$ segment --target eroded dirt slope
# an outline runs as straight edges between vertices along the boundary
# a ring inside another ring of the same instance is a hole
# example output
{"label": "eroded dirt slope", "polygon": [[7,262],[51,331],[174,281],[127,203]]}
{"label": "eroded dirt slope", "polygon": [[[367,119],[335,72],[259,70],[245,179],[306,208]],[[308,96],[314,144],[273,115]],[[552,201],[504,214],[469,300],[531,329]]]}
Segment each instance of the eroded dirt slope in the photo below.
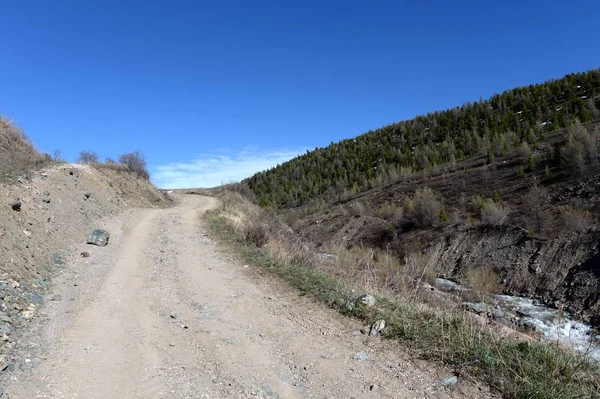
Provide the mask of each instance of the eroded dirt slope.
{"label": "eroded dirt slope", "polygon": [[[65,272],[64,263],[79,259],[80,252],[89,250],[82,247],[93,228],[105,228],[110,219],[130,209],[141,207],[155,208],[169,206],[170,202],[163,194],[149,183],[116,169],[97,169],[88,165],[61,165],[29,173],[20,177],[18,181],[0,183],[0,370],[4,373],[13,368],[28,367],[19,354],[24,349],[20,339],[21,331],[26,330],[43,308],[47,301],[44,297],[52,287],[54,277]],[[14,201],[20,201],[20,210],[13,210],[8,204]]]}

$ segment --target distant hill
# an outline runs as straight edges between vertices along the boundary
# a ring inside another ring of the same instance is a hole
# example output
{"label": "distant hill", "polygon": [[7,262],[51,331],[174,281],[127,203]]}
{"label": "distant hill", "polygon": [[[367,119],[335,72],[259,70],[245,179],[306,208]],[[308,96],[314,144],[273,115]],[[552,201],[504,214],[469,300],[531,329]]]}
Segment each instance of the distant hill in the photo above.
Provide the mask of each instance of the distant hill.
{"label": "distant hill", "polygon": [[[314,150],[267,171],[258,173],[245,181],[253,191],[260,205],[284,208],[299,206],[314,198],[321,197],[330,200],[340,199],[344,194],[355,194],[396,179],[400,176],[422,170],[434,169],[440,165],[457,162],[473,156],[485,154],[491,164],[499,156],[505,156],[524,146],[535,150],[538,143],[545,140],[548,134],[572,125],[578,121],[584,123],[600,119],[600,68],[583,73],[570,74],[560,79],[506,91],[487,100],[471,103],[393,124],[368,132],[353,139],[348,139]],[[555,145],[555,153],[552,158],[553,166],[561,164],[561,150]]]}

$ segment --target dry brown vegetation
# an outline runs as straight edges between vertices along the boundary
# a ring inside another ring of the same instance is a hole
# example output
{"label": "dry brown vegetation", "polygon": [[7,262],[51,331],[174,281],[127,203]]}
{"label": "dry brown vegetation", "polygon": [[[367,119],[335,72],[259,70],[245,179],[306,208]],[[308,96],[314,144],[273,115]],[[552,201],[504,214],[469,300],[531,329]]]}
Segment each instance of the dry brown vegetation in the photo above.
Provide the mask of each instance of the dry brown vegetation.
{"label": "dry brown vegetation", "polygon": [[[330,198],[325,195],[311,201],[300,207],[279,210],[290,224],[303,230],[315,220],[324,220],[322,226],[326,226],[330,220],[338,222],[334,215],[353,216],[352,208],[361,207],[362,215],[372,215],[388,222],[396,228],[397,248],[401,247],[404,233],[415,230],[426,231],[442,223],[442,210],[450,224],[470,224],[475,223],[517,226],[545,238],[555,238],[569,230],[563,220],[560,207],[566,205],[589,210],[593,215],[600,213],[600,191],[595,189],[599,168],[600,123],[575,124],[567,130],[548,133],[542,141],[525,143],[513,152],[497,154],[491,162],[485,153],[465,160],[432,167],[417,173],[409,172],[390,181],[359,193],[349,191],[340,197]],[[389,244],[385,241],[367,243],[380,247]],[[316,242],[324,241],[327,237],[310,237]],[[379,232],[373,231],[368,234],[373,237],[380,236]],[[387,225],[381,224],[380,229],[387,229]],[[582,191],[586,191],[589,198],[583,196]],[[597,219],[590,227],[597,226]],[[523,168],[523,176],[517,173]],[[494,192],[498,198],[492,198]]]}
{"label": "dry brown vegetation", "polygon": [[588,230],[594,223],[594,219],[590,211],[583,209],[576,208],[569,205],[559,207],[560,211],[562,222],[565,228],[570,231],[575,232],[580,232]]}
{"label": "dry brown vegetation", "polygon": [[482,205],[480,212],[481,222],[485,224],[496,225],[502,225],[506,223],[508,216],[508,207],[500,203],[495,202],[491,199],[487,199]]}
{"label": "dry brown vegetation", "polygon": [[405,197],[404,209],[409,221],[420,227],[431,227],[437,225],[440,220],[440,212],[442,211],[443,207],[442,203],[437,194],[430,188],[418,188],[412,197]]}
{"label": "dry brown vegetation", "polygon": [[260,247],[273,258],[289,263],[298,263],[326,273],[349,284],[353,284],[367,291],[375,291],[390,297],[400,296],[412,291],[417,287],[419,282],[433,278],[435,273],[426,256],[418,253],[411,254],[402,261],[388,251],[357,246],[350,248],[340,246],[321,248],[318,253],[308,244],[294,234],[291,229],[275,216],[253,204],[238,192],[225,191],[221,193],[221,212],[249,245]]}
{"label": "dry brown vegetation", "polygon": [[[456,307],[436,297],[427,282],[437,274],[429,256],[418,251],[408,253],[402,260],[389,251],[358,246],[346,247],[320,248],[318,252],[296,235],[273,214],[252,204],[238,192],[220,191],[221,207],[216,211],[207,213],[206,217],[215,232],[241,254],[246,261],[261,265],[299,288],[302,294],[308,294],[338,308],[341,312],[365,319],[370,322],[383,317],[387,322],[386,337],[400,339],[422,356],[448,364],[460,373],[470,373],[481,378],[508,398],[564,398],[597,397],[595,393],[600,386],[597,367],[581,357],[554,345],[540,342],[518,341],[504,337],[480,319],[469,317]],[[484,296],[496,291],[499,277],[485,268],[466,270],[466,280]],[[377,296],[378,304],[375,310],[347,307],[348,300],[366,291]],[[397,212],[393,205],[386,213],[393,215]]]}
{"label": "dry brown vegetation", "polygon": [[139,149],[133,152],[124,154],[119,157],[119,163],[110,158],[106,158],[105,162],[100,162],[98,154],[94,151],[81,151],[76,160],[77,163],[89,164],[97,168],[104,169],[109,169],[118,172],[124,172],[131,173],[149,182],[150,176],[146,164],[145,156]]}
{"label": "dry brown vegetation", "polygon": [[140,150],[136,150],[136,151],[129,153],[124,154],[119,157],[119,162],[127,167],[129,171],[146,180],[149,180],[150,176],[147,170],[147,166],[145,156]]}
{"label": "dry brown vegetation", "polygon": [[498,274],[486,267],[480,267],[478,268],[470,268],[464,272],[467,285],[472,288],[477,296],[479,301],[485,301],[491,294],[495,294],[501,291]]}
{"label": "dry brown vegetation", "polygon": [[81,151],[76,161],[78,163],[85,163],[90,164],[99,163],[99,159],[98,154],[94,151]]}
{"label": "dry brown vegetation", "polygon": [[[57,150],[54,157],[38,152],[33,144],[27,137],[20,128],[6,119],[0,116],[0,179],[11,179],[47,165],[53,162],[58,163],[64,163],[61,153]],[[98,154],[94,151],[80,151],[76,162],[90,164],[99,168],[106,168],[121,172],[130,172],[145,180],[149,180],[149,175],[144,154],[139,150],[121,155],[118,163],[108,158],[104,163],[99,162]]]}
{"label": "dry brown vegetation", "polygon": [[25,172],[31,169],[38,168],[51,161],[49,156],[39,153],[31,142],[25,135],[22,130],[6,119],[0,117],[0,177],[12,177]]}

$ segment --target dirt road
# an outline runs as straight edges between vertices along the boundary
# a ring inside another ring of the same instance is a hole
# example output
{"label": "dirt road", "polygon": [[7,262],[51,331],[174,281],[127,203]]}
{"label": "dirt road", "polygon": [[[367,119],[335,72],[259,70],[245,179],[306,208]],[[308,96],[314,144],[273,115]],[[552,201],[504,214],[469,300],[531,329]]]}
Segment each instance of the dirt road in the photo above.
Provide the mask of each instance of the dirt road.
{"label": "dirt road", "polygon": [[[282,283],[234,261],[206,235],[200,220],[201,213],[217,204],[215,199],[196,196],[182,196],[174,209],[142,210],[120,218],[113,226],[110,245],[104,248],[86,248],[92,255],[86,263],[73,262],[54,295],[61,294],[62,301],[49,301],[46,310],[47,320],[38,326],[45,354],[29,372],[16,372],[5,388],[9,398],[352,398],[475,398],[488,397],[489,393],[476,384],[462,379],[455,385],[445,388],[440,381],[453,373],[411,358],[397,344],[355,334],[360,324],[314,302]],[[369,355],[367,360],[355,359],[360,351]]]}

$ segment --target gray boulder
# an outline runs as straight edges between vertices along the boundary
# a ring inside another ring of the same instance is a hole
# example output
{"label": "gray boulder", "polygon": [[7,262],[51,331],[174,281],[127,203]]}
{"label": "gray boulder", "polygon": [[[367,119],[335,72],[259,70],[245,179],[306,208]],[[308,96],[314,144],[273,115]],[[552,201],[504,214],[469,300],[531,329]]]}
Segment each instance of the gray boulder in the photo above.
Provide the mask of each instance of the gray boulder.
{"label": "gray boulder", "polygon": [[383,320],[379,320],[372,324],[369,334],[371,336],[375,336],[382,332],[382,331],[385,327],[385,321]]}
{"label": "gray boulder", "polygon": [[21,209],[21,205],[22,205],[20,201],[18,200],[12,200],[14,201],[9,201],[8,204],[14,211],[20,211]]}
{"label": "gray boulder", "polygon": [[0,323],[0,335],[10,335],[11,333],[11,328],[9,324],[7,323]]}
{"label": "gray boulder", "polygon": [[356,305],[356,301],[352,299],[348,299],[345,304],[345,308],[348,310],[352,310],[354,309]]}
{"label": "gray boulder", "polygon": [[360,306],[369,307],[370,307],[374,306],[376,301],[374,297],[371,295],[367,294],[363,294],[357,298],[356,304]]}
{"label": "gray boulder", "polygon": [[51,257],[52,263],[56,265],[62,265],[65,263],[64,259],[61,254],[57,253],[54,253]]}
{"label": "gray boulder", "polygon": [[465,302],[461,304],[463,309],[465,310],[482,316],[487,317],[491,316],[491,306],[483,302],[477,303],[475,303]]}
{"label": "gray boulder", "polygon": [[443,378],[440,383],[444,386],[449,386],[458,383],[458,377],[454,376],[450,376],[450,377]]}
{"label": "gray boulder", "polygon": [[35,292],[31,292],[27,294],[27,299],[32,303],[38,305],[44,305],[45,302],[43,297],[39,294]]}
{"label": "gray boulder", "polygon": [[87,243],[90,244],[99,246],[103,247],[107,245],[110,237],[110,233],[104,230],[100,229],[94,229],[88,238]]}

